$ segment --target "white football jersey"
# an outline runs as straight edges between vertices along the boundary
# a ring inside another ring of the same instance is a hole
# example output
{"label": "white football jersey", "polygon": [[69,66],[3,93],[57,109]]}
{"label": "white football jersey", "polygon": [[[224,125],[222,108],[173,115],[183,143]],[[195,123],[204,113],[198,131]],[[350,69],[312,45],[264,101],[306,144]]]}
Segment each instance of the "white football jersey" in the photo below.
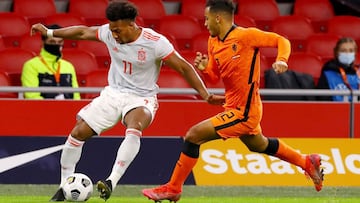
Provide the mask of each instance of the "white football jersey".
{"label": "white football jersey", "polygon": [[174,52],[174,48],[167,38],[149,28],[141,28],[142,30],[141,34],[138,39],[130,43],[122,44],[117,43],[113,37],[108,24],[105,24],[98,28],[98,38],[107,45],[111,59],[110,71],[109,69],[108,80],[109,86],[123,93],[133,93],[142,96],[153,96],[158,93],[159,89],[158,85],[156,83],[160,72],[160,68],[162,64],[162,60]]}

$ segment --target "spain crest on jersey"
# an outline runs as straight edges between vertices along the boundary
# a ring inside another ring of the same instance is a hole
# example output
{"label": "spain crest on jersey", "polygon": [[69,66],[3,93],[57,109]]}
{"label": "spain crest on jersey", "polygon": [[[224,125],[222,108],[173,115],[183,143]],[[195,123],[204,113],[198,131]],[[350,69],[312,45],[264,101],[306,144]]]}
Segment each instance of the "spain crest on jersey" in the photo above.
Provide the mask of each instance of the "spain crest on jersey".
{"label": "spain crest on jersey", "polygon": [[138,52],[138,61],[141,63],[145,63],[146,57],[146,52],[142,49],[141,48]]}

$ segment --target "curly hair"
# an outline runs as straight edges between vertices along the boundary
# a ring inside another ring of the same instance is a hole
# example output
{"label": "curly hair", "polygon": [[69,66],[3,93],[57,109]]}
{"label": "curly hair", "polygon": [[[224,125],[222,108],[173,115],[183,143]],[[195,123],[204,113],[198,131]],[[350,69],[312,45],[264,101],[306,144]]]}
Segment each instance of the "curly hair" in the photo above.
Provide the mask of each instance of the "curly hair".
{"label": "curly hair", "polygon": [[110,21],[124,20],[128,20],[135,21],[136,17],[137,17],[138,13],[137,7],[132,3],[127,1],[120,1],[116,0],[118,1],[111,1],[106,9],[106,18]]}

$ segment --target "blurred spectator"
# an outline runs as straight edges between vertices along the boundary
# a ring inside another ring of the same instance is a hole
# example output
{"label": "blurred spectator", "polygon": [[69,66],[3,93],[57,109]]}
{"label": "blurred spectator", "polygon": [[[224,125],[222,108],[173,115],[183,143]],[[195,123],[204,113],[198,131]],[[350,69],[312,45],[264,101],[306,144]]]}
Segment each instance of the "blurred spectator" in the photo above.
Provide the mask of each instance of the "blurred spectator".
{"label": "blurred spectator", "polygon": [[[359,66],[354,64],[358,48],[355,40],[351,38],[346,37],[338,40],[334,49],[334,58],[329,61],[325,63],[322,69],[320,78],[317,85],[317,89],[331,89],[335,90],[352,89],[359,89],[360,79]],[[322,96],[318,97],[318,100],[340,101],[344,100],[343,96],[336,95],[334,96]]]}
{"label": "blurred spectator", "polygon": [[[39,55],[25,62],[23,68],[21,78],[22,86],[27,87],[47,87],[51,86],[72,87],[77,88],[78,84],[75,69],[71,63],[61,58],[62,56],[62,48],[64,41],[62,38],[54,37],[42,37],[43,46],[41,50]],[[55,92],[51,93],[39,92],[26,92],[24,95],[25,98],[32,99],[80,99],[80,93],[67,93]],[[54,24],[52,25],[46,27],[52,29],[62,28],[58,25]]]}

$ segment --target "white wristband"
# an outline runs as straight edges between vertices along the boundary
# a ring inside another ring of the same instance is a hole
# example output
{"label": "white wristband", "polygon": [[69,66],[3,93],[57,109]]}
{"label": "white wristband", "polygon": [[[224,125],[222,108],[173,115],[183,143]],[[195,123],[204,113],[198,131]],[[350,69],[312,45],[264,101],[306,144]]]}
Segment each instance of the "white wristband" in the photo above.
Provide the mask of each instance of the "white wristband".
{"label": "white wristband", "polygon": [[52,29],[47,29],[47,37],[51,37],[52,39],[53,35],[54,30]]}

